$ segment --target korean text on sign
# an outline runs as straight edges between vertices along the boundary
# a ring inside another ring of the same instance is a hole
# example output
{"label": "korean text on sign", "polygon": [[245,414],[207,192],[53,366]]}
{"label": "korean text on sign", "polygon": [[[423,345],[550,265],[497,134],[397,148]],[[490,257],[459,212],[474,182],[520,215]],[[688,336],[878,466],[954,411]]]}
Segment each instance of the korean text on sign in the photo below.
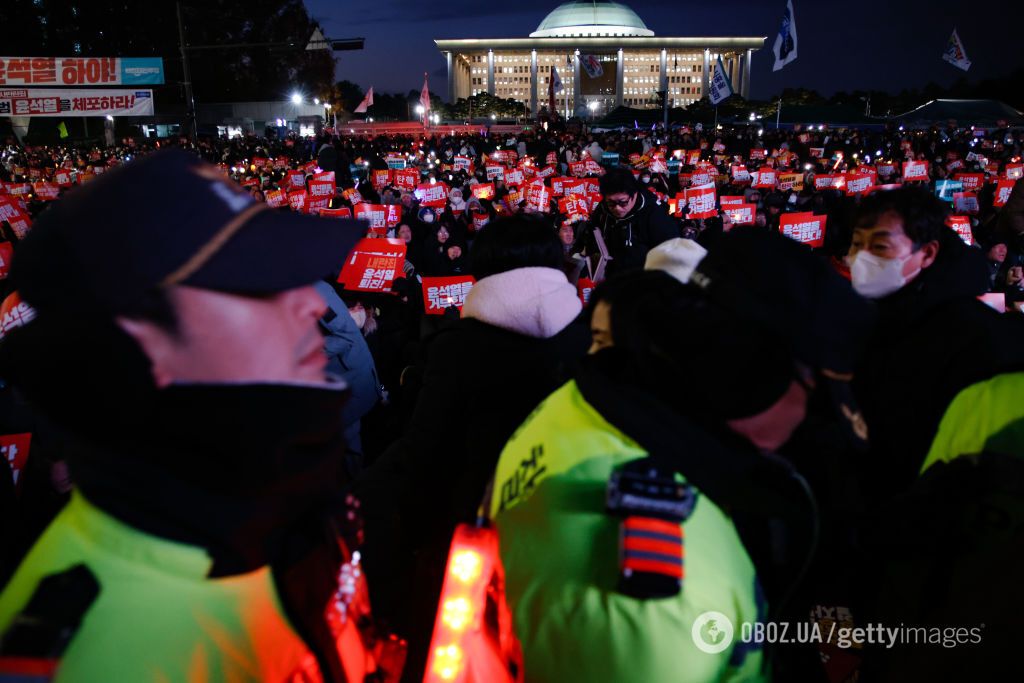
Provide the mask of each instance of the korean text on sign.
{"label": "korean text on sign", "polygon": [[443,315],[447,308],[454,306],[461,310],[467,297],[475,282],[473,276],[458,276],[454,277],[424,277],[422,282],[424,301],[424,308],[427,315]]}

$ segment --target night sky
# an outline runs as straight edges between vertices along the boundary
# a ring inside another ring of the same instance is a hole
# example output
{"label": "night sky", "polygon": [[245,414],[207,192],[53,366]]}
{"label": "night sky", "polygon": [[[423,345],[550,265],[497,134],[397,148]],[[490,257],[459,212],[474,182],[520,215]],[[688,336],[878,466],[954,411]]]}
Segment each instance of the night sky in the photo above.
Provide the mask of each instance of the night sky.
{"label": "night sky", "polygon": [[[1002,76],[1024,63],[1024,9],[1019,0],[997,0],[977,4],[947,0],[794,0],[799,46],[799,59],[773,74],[771,49],[785,5],[784,0],[729,0],[725,2],[667,2],[663,0],[631,0],[628,4],[658,36],[738,35],[768,37],[764,49],[754,53],[751,97],[762,100],[786,87],[810,87],[828,96],[837,90],[876,89],[892,91],[920,87],[931,81],[947,86],[964,73],[940,59],[948,37],[956,26],[972,65],[966,76],[973,81]],[[304,0],[309,11],[330,38],[366,37],[364,51],[338,53],[337,77],[383,93],[421,88],[423,71],[430,72],[432,91],[446,96],[444,60],[432,42],[436,38],[526,37],[559,2],[555,0],[373,0],[356,4],[348,0]]]}

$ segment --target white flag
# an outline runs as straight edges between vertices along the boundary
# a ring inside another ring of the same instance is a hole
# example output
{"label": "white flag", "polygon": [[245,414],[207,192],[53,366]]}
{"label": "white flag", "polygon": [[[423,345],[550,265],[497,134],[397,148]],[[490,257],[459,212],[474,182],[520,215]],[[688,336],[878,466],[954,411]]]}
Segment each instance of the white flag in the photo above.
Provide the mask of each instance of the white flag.
{"label": "white flag", "polygon": [[603,75],[603,67],[599,59],[593,55],[580,55],[579,59],[582,68],[590,78],[596,78]]}
{"label": "white flag", "polygon": [[712,104],[716,105],[726,99],[733,94],[733,90],[731,82],[725,69],[720,54],[717,60],[717,65],[709,85],[709,98]]}
{"label": "white flag", "polygon": [[563,85],[559,75],[558,74],[556,67],[552,66],[551,73],[550,83],[550,87],[551,93],[560,93],[563,89]]}
{"label": "white flag", "polygon": [[355,109],[353,113],[366,113],[368,108],[373,105],[373,88],[372,85],[361,102]]}
{"label": "white flag", "polygon": [[797,34],[792,0],[787,0],[786,10],[776,39],[773,48],[775,59],[773,71],[777,71],[797,58]]}
{"label": "white flag", "polygon": [[970,68],[971,62],[967,57],[962,43],[955,28],[954,29],[942,57],[946,61],[956,67],[966,71]]}

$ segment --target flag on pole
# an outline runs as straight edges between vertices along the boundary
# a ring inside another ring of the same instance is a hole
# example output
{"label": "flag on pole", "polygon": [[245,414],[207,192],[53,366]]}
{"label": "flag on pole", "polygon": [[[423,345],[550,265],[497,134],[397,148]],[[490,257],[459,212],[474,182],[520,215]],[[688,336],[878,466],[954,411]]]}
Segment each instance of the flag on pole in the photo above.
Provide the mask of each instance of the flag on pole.
{"label": "flag on pole", "polygon": [[552,116],[557,116],[557,113],[555,101],[555,95],[563,90],[563,85],[557,71],[556,67],[552,66],[551,71],[551,75],[549,79],[549,111]]}
{"label": "flag on pole", "polygon": [[583,69],[590,78],[597,78],[603,75],[603,67],[599,59],[593,55],[580,55],[580,64]]}
{"label": "flag on pole", "polygon": [[956,67],[966,71],[970,68],[971,62],[967,57],[962,43],[955,28],[947,43],[946,48],[942,56],[944,60]]}
{"label": "flag on pole", "polygon": [[709,99],[712,104],[716,105],[723,101],[733,94],[733,88],[731,82],[725,69],[720,54],[717,59],[717,64],[709,86]]}
{"label": "flag on pole", "polygon": [[353,113],[366,113],[369,107],[374,104],[373,95],[373,87],[371,86],[362,101],[355,109]]}
{"label": "flag on pole", "polygon": [[792,0],[787,0],[786,10],[777,36],[773,48],[775,59],[773,71],[778,71],[797,58],[797,34]]}
{"label": "flag on pole", "polygon": [[67,130],[65,122],[61,121],[57,127],[60,139],[68,138],[69,134]]}
{"label": "flag on pole", "polygon": [[419,101],[424,110],[424,121],[426,121],[430,110],[430,96],[428,84],[428,76],[426,72],[424,74],[424,84],[421,91]]}

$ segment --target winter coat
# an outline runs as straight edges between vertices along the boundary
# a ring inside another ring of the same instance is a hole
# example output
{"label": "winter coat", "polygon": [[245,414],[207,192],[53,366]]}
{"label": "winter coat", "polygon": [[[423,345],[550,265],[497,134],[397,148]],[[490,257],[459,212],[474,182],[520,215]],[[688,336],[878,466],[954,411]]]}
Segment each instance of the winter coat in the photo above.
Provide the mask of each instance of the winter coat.
{"label": "winter coat", "polygon": [[855,376],[855,391],[867,421],[870,449],[865,468],[867,491],[887,495],[906,489],[916,478],[948,405],[963,388],[1001,373],[1024,367],[1024,320],[996,312],[975,298],[989,289],[984,255],[967,247],[950,232],[943,240],[937,261],[902,289],[878,301],[879,318],[866,346],[863,361]]}
{"label": "winter coat", "polygon": [[328,359],[327,372],[343,378],[351,393],[342,411],[342,419],[344,424],[347,449],[353,453],[361,453],[360,421],[380,400],[380,384],[374,362],[364,336],[349,313],[348,308],[331,285],[321,281],[313,285],[328,304],[328,311],[321,320],[321,327],[325,331],[324,348]]}
{"label": "winter coat", "polygon": [[[668,215],[665,207],[657,204],[655,197],[646,190],[640,190],[633,210],[623,218],[618,219],[609,213],[603,202],[596,209],[591,220],[591,228],[600,228],[611,259],[605,271],[608,276],[615,273],[643,268],[649,250],[669,239],[680,237],[679,225]],[[592,256],[599,253],[592,231],[588,231],[586,244],[587,254]]]}
{"label": "winter coat", "polygon": [[[364,554],[368,572],[376,565],[374,605],[385,616],[393,616],[410,640],[410,667],[423,666],[451,533],[458,522],[473,519],[504,444],[535,406],[569,377],[589,345],[589,332],[579,319],[581,305],[574,289],[558,269],[524,268],[486,277],[477,282],[464,303],[463,318],[431,339],[420,391],[407,433],[366,470],[356,483],[367,527]],[[419,566],[414,572],[410,551],[419,553]]]}

